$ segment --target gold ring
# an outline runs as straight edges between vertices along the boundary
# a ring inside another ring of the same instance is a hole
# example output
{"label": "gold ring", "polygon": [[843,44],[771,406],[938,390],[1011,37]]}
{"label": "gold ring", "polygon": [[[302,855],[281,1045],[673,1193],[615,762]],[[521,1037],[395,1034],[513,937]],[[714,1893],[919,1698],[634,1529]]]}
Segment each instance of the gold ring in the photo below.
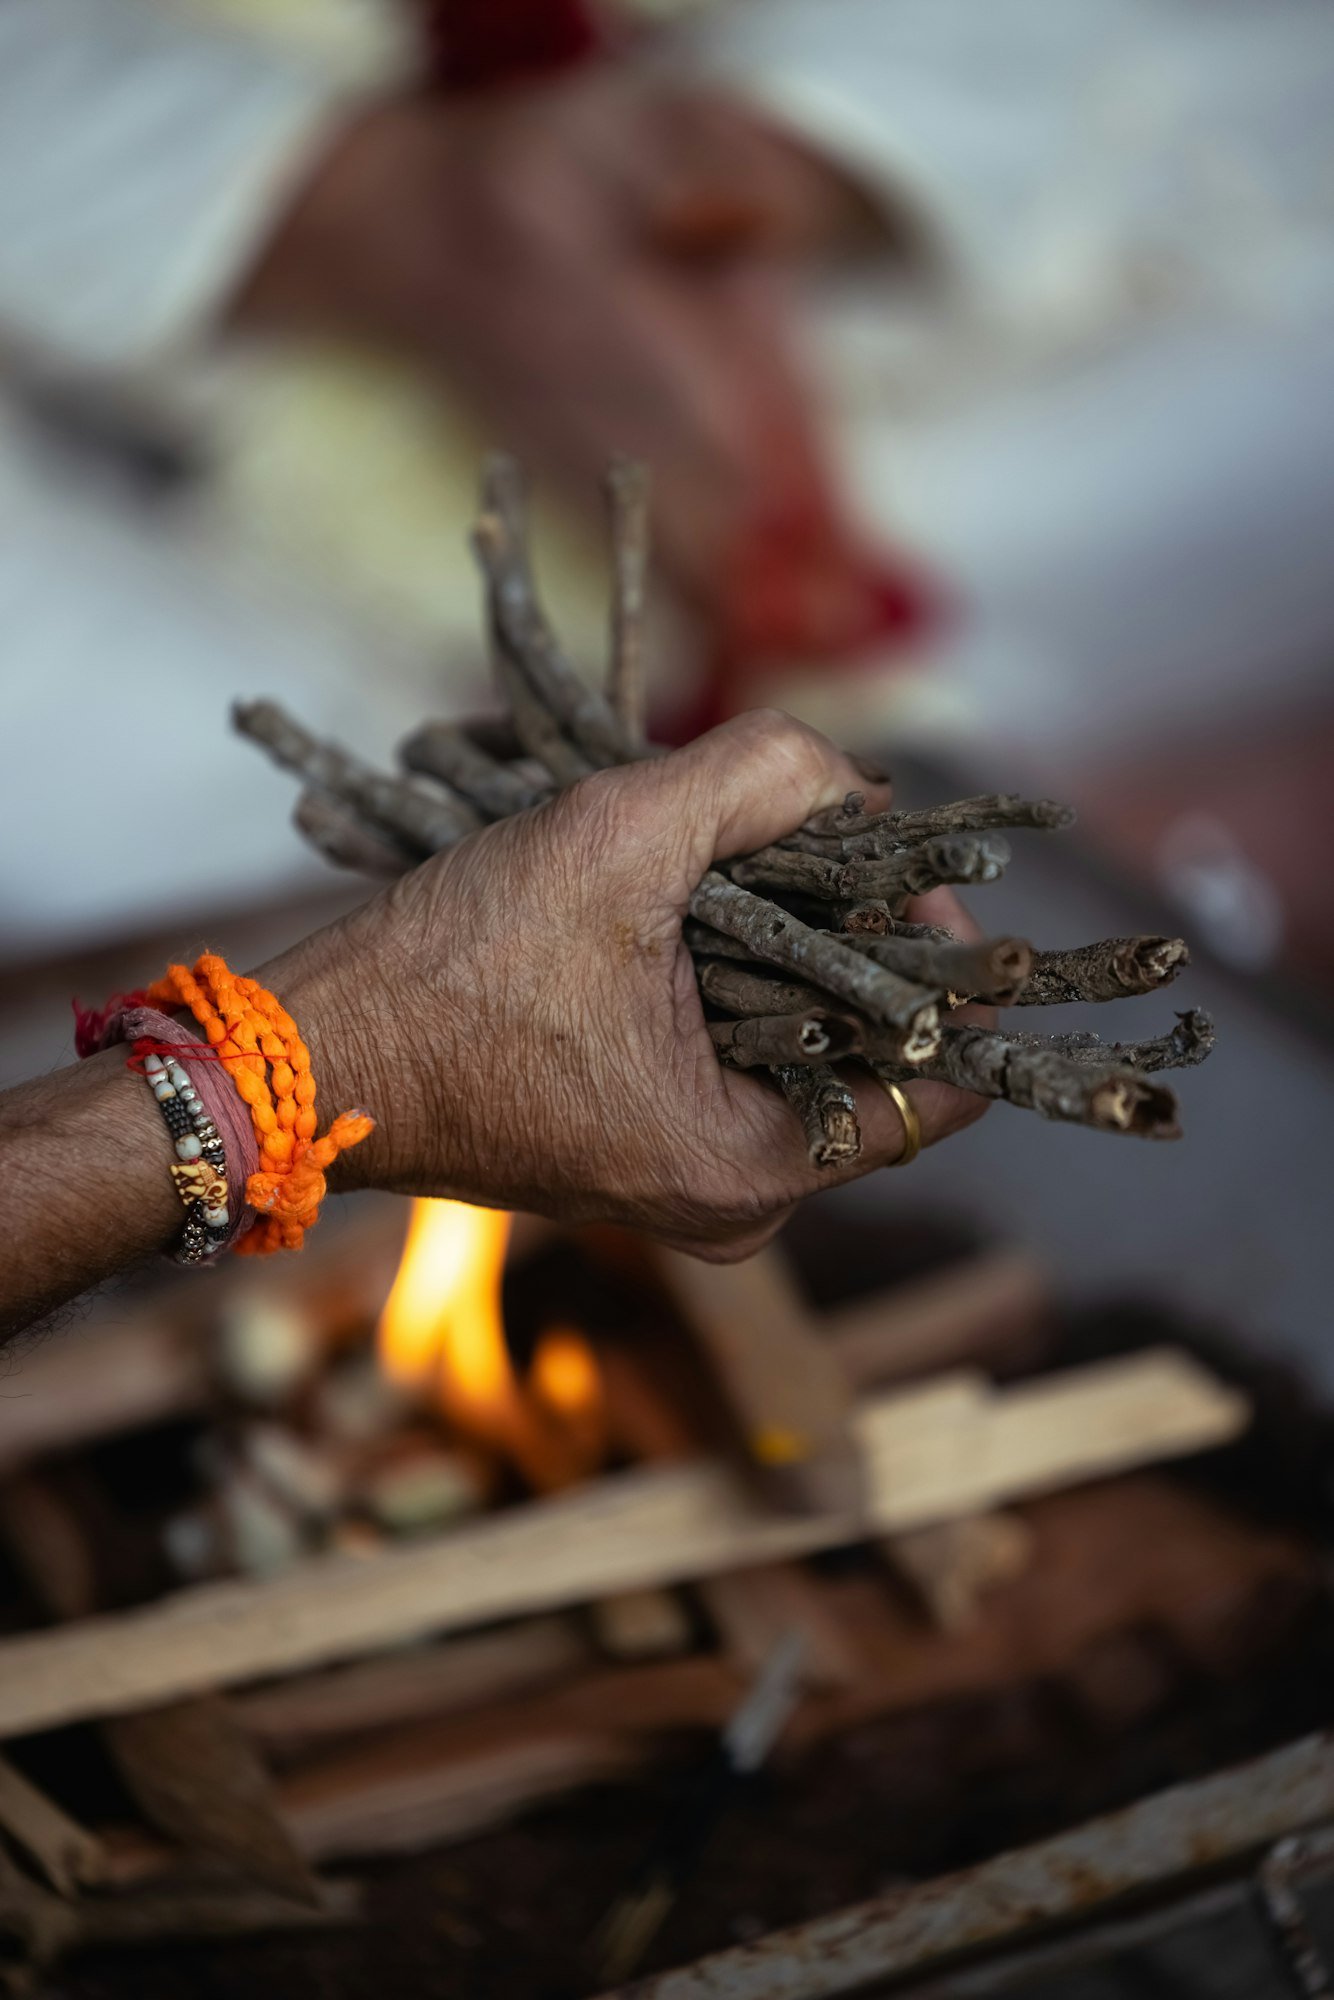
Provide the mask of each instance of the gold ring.
{"label": "gold ring", "polygon": [[898,1159],[888,1164],[895,1167],[905,1167],[913,1162],[921,1151],[923,1140],[921,1121],[915,1106],[901,1087],[877,1075],[877,1080],[892,1100],[901,1117],[904,1128],[904,1147]]}

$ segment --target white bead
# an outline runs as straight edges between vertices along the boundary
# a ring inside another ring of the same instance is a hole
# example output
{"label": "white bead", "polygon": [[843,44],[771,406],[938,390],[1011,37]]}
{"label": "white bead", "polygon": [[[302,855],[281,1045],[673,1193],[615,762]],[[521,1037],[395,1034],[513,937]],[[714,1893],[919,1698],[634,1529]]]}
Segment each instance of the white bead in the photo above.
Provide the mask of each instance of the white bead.
{"label": "white bead", "polygon": [[176,1092],[170,1083],[164,1078],[160,1078],[152,1084],[154,1097],[161,1102],[166,1101],[176,1096]]}
{"label": "white bead", "polygon": [[151,1076],[164,1069],[164,1065],[161,1057],[155,1054],[149,1054],[145,1059],[144,1067],[146,1074]]}
{"label": "white bead", "polygon": [[208,1226],[215,1228],[225,1227],[229,1221],[229,1210],[224,1206],[211,1206],[203,1208],[203,1219]]}
{"label": "white bead", "polygon": [[178,1158],[184,1161],[192,1161],[201,1158],[202,1148],[199,1140],[194,1134],[186,1134],[175,1140],[175,1150]]}
{"label": "white bead", "polygon": [[189,1078],[182,1066],[170,1061],[167,1065],[167,1074],[174,1087],[181,1091],[189,1086]]}

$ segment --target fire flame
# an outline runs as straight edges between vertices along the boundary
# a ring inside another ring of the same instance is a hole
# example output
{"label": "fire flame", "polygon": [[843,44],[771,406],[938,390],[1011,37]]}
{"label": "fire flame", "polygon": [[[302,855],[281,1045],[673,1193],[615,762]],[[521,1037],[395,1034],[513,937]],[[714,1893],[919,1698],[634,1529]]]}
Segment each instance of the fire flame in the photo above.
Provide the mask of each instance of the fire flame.
{"label": "fire flame", "polygon": [[577,1330],[561,1327],[542,1335],[528,1383],[518,1381],[505,1342],[500,1292],[512,1220],[505,1212],[450,1201],[418,1199],[413,1205],[403,1256],[378,1327],[379,1360],[392,1381],[436,1400],[455,1429],[513,1461],[532,1485],[543,1491],[585,1475],[601,1461],[605,1448],[601,1381],[592,1349]]}

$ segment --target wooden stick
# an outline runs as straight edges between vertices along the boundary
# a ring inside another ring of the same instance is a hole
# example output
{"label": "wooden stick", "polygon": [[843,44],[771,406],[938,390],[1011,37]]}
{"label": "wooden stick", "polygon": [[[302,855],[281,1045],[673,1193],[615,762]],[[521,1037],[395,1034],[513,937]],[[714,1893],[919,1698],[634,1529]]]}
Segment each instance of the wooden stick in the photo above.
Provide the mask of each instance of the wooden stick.
{"label": "wooden stick", "polygon": [[500,819],[530,808],[548,795],[509,765],[500,762],[478,746],[463,725],[432,721],[419,727],[398,749],[399,760],[409,769],[434,778],[450,786],[486,819]]}
{"label": "wooden stick", "polygon": [[1096,1033],[1078,1033],[1047,1038],[1023,1036],[1015,1037],[1024,1047],[1054,1049],[1075,1062],[1096,1065],[1114,1064],[1131,1067],[1146,1074],[1169,1069],[1195,1066],[1207,1059],[1214,1047],[1215,1031],[1212,1017],[1203,1009],[1190,1009],[1178,1015],[1175,1027],[1164,1035],[1132,1043],[1104,1043]]}
{"label": "wooden stick", "polygon": [[0,1830],[33,1863],[45,1881],[62,1896],[74,1897],[81,1887],[97,1883],[105,1878],[107,1862],[104,1844],[24,1776],[6,1758],[0,1757]]}
{"label": "wooden stick", "polygon": [[1051,799],[1029,800],[1017,795],[986,795],[917,810],[893,810],[874,816],[840,806],[807,822],[804,831],[820,837],[839,839],[845,853],[879,857],[899,847],[939,834],[1012,828],[1060,829],[1075,823],[1074,809]]}
{"label": "wooden stick", "polygon": [[869,1672],[868,1662],[859,1654],[853,1630],[839,1618],[812,1575],[798,1563],[780,1563],[765,1567],[737,1570],[703,1580],[699,1589],[732,1666],[749,1678],[759,1673],[785,1634],[799,1631],[803,1641],[801,1679],[806,1686],[841,1688],[853,1686]]}
{"label": "wooden stick", "polygon": [[853,1430],[853,1401],[845,1378],[801,1297],[782,1251],[772,1246],[743,1262],[718,1268],[666,1248],[655,1253],[655,1266],[671,1300],[714,1366],[750,1461],[762,1471],[773,1499],[802,1511],[856,1511],[865,1501],[865,1486]]}
{"label": "wooden stick", "polygon": [[586,685],[558,645],[536,593],[526,542],[526,523],[520,472],[514,459],[494,453],[484,467],[482,509],[487,531],[474,538],[474,545],[488,581],[491,610],[503,651],[535,696],[593,768],[632,759],[637,749],[603,695]]}
{"label": "wooden stick", "polygon": [[927,1277],[852,1301],[823,1315],[823,1332],[854,1389],[861,1391],[966,1364],[991,1367],[1014,1358],[1031,1361],[1053,1311],[1046,1267],[1028,1252],[1006,1249],[980,1252]]}
{"label": "wooden stick", "polygon": [[870,962],[835,935],[814,931],[786,912],[710,870],[691,897],[690,910],[698,920],[741,941],[760,959],[788,968],[867,1013],[875,1021],[904,1030],[907,1037],[901,1059],[909,1064],[925,1061],[938,1045],[939,1021],[935,995]]}
{"label": "wooden stick", "polygon": [[592,1652],[576,1621],[567,1615],[527,1620],[506,1629],[370,1659],[317,1674],[297,1677],[233,1697],[232,1709],[245,1731],[286,1758],[328,1740],[390,1725],[405,1725],[450,1714],[486,1701],[522,1696],[591,1664]]}
{"label": "wooden stick", "polygon": [[518,739],[528,757],[536,761],[558,787],[570,785],[597,768],[567,737],[560,723],[531,685],[502,631],[498,606],[502,578],[512,560],[512,545],[505,521],[498,514],[483,514],[475,525],[471,539],[473,551],[488,580],[487,622],[491,641],[493,676],[510,712]]}
{"label": "wooden stick", "polygon": [[775,1079],[801,1123],[811,1164],[820,1168],[846,1164],[858,1157],[861,1149],[861,1135],[854,1096],[846,1083],[826,1064],[779,1066],[772,1071]]}
{"label": "wooden stick", "polygon": [[857,934],[854,946],[883,967],[958,997],[979,999],[998,1005],[1013,1005],[1025,989],[1034,958],[1033,947],[1023,939],[1007,937],[968,943],[909,937],[896,929],[893,935]]}
{"label": "wooden stick", "polygon": [[411,780],[383,775],[338,746],[316,738],[275,702],[263,700],[233,704],[234,727],[269,752],[275,762],[300,776],[306,784],[343,803],[372,823],[372,829],[403,842],[421,857],[446,847],[482,823],[463,799],[450,799],[414,784]]}
{"label": "wooden stick", "polygon": [[[745,1068],[806,1065],[837,1061],[860,1050],[864,1040],[861,1024],[851,1016],[832,1013],[821,1006],[799,1014],[783,1013],[708,1024],[708,1032],[720,1057],[734,1067]],[[889,1031],[895,1051],[903,1045],[897,1031]]]}
{"label": "wooden stick", "polygon": [[612,527],[613,579],[608,700],[631,746],[643,746],[646,739],[646,695],[643,630],[645,593],[649,553],[649,477],[646,465],[624,458],[615,458],[609,466],[605,482]]}
{"label": "wooden stick", "polygon": [[276,1578],[199,1585],[154,1605],[0,1642],[0,1738],[174,1699],[184,1694],[365,1654],[397,1642],[587,1600],[625,1586],[678,1581],[809,1552],[968,1513],[1031,1493],[1225,1443],[1249,1421],[1246,1401],[1181,1353],[1160,1349],[992,1394],[971,1377],[951,1378],[866,1405],[855,1422],[868,1481],[865,1515],[779,1516],[757,1501],[723,1465],[705,1462],[609,1476],[591,1486],[371,1557],[322,1556]]}
{"label": "wooden stick", "polygon": [[1068,950],[1041,951],[1035,954],[1029,981],[1017,1003],[1024,1006],[1084,1002],[1101,1002],[1152,992],[1171,982],[1189,962],[1189,952],[1183,940],[1163,937],[1115,938]]}
{"label": "wooden stick", "polygon": [[301,793],[293,812],[293,823],[306,841],[334,865],[377,879],[394,879],[415,865],[421,857],[402,844],[374,832],[336,800],[311,789]]}
{"label": "wooden stick", "polygon": [[1033,1533],[1021,1516],[997,1510],[923,1528],[887,1540],[883,1547],[892,1564],[907,1577],[936,1624],[944,1631],[959,1631],[975,1623],[985,1592],[1018,1577],[1032,1560]]}
{"label": "wooden stick", "polygon": [[986,884],[999,878],[1010,858],[1009,846],[1000,833],[939,834],[881,859],[835,859],[772,845],[726,865],[731,878],[741,885],[837,901],[857,901],[868,898],[895,901],[924,893],[943,884]]}
{"label": "wooden stick", "polygon": [[1001,1098],[1053,1120],[1085,1124],[1101,1130],[1154,1139],[1174,1139],[1180,1136],[1175,1096],[1163,1087],[1149,1082],[1132,1069],[1110,1064],[1100,1068],[1043,1045],[1036,1047],[984,1028],[944,1025],[939,1052],[929,1063],[910,1071],[902,1065],[872,1060],[872,1068],[900,1083],[914,1076],[926,1076],[990,1098]]}

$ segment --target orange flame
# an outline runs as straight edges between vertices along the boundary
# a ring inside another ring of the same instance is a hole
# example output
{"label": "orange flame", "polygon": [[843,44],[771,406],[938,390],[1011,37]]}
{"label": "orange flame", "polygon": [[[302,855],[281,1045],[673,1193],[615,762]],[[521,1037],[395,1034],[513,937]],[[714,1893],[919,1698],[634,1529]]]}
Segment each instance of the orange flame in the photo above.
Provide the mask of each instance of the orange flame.
{"label": "orange flame", "polygon": [[503,1212],[449,1201],[418,1199],[413,1205],[403,1256],[378,1327],[378,1347],[382,1365],[395,1383],[436,1398],[457,1430],[511,1459],[533,1486],[544,1490],[582,1476],[599,1462],[605,1449],[601,1385],[593,1352],[579,1334],[564,1328],[543,1337],[529,1386],[517,1380],[504,1337],[500,1292],[512,1219]]}

